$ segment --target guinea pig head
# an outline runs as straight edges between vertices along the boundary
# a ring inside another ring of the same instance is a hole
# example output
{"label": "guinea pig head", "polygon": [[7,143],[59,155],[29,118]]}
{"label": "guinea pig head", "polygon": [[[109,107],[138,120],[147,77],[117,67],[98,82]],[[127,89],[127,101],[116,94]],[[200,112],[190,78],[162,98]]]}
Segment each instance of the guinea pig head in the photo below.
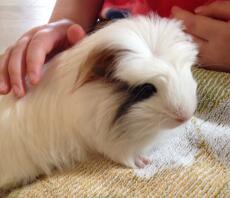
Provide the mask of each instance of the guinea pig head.
{"label": "guinea pig head", "polygon": [[[86,83],[94,81],[100,81],[112,87],[114,95],[120,94],[119,105],[113,113],[113,119],[110,124],[112,129],[117,131],[115,134],[119,137],[128,133],[130,137],[138,133],[143,135],[164,129],[172,128],[182,124],[191,118],[195,111],[197,103],[196,92],[197,85],[192,75],[191,67],[196,61],[197,50],[196,46],[188,36],[183,31],[179,22],[164,19],[140,17],[132,20],[124,20],[111,25],[108,29],[103,30],[103,34],[107,34],[104,40],[111,41],[112,45],[100,45],[90,52],[87,59],[80,69],[79,75],[76,82],[77,87],[82,86]],[[115,34],[117,30],[121,34]]]}

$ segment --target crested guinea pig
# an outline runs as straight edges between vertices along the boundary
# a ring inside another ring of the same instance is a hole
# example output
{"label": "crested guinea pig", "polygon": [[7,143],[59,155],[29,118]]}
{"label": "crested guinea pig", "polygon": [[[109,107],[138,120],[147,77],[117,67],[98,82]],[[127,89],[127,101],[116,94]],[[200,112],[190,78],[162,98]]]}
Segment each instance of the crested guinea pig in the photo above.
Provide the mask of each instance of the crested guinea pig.
{"label": "crested guinea pig", "polygon": [[50,174],[54,168],[60,169],[70,166],[75,162],[85,159],[89,153],[97,152],[116,162],[132,168],[143,167],[149,162],[145,156],[145,151],[151,144],[155,135],[164,130],[174,128],[182,124],[191,118],[197,106],[196,89],[197,85],[192,75],[191,66],[195,64],[198,51],[190,36],[183,32],[183,26],[180,21],[153,16],[140,16],[127,19],[123,19],[108,25],[87,37],[81,42],[72,48],[58,55],[46,64],[42,82],[37,86],[29,89],[28,94],[20,100],[15,99],[12,94],[0,97],[0,189],[10,184],[16,184],[29,181],[41,174]]}

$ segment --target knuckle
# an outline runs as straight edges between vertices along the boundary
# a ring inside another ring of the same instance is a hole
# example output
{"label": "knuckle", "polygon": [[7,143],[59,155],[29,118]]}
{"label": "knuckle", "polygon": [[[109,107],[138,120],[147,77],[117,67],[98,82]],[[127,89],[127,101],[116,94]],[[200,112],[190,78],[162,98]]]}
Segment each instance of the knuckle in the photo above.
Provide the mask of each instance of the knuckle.
{"label": "knuckle", "polygon": [[12,46],[14,45],[10,46],[5,50],[5,54],[8,54],[11,50],[12,52],[12,50],[14,46]]}
{"label": "knuckle", "polygon": [[14,67],[12,66],[14,65],[9,65],[9,69],[8,67],[9,71],[9,74],[12,81],[18,81],[19,75],[20,77],[20,72]]}
{"label": "knuckle", "polygon": [[195,30],[196,28],[196,21],[197,21],[195,17],[193,18],[187,18],[185,22],[186,29],[189,30]]}
{"label": "knuckle", "polygon": [[12,87],[16,85],[17,86],[21,85],[20,84],[20,80],[11,76],[10,77],[10,83]]}
{"label": "knuckle", "polygon": [[215,13],[217,7],[218,7],[220,6],[215,3],[217,2],[214,2],[214,3],[206,7],[205,12],[207,12],[209,14]]}
{"label": "knuckle", "polygon": [[11,77],[12,76],[16,76],[20,75],[20,70],[17,66],[16,68],[15,61],[13,58],[15,57],[11,57],[11,61],[9,63],[8,67],[8,71]]}
{"label": "knuckle", "polygon": [[11,55],[12,49],[13,51],[14,46],[9,46],[5,51],[1,57],[0,60],[2,60],[7,57]]}
{"label": "knuckle", "polygon": [[29,56],[26,58],[26,62],[29,67],[30,67],[35,64],[33,64],[34,62],[34,60]]}
{"label": "knuckle", "polygon": [[42,40],[48,36],[50,31],[51,30],[46,29],[42,29],[44,30],[41,30],[36,33],[35,34],[32,39],[34,41],[38,40],[38,41]]}
{"label": "knuckle", "polygon": [[35,27],[30,30],[32,31],[38,31],[46,26],[47,25],[41,25],[36,27]]}
{"label": "knuckle", "polygon": [[217,1],[213,2],[210,6],[211,8],[215,8],[217,6],[223,5],[221,4],[224,2],[220,1]]}
{"label": "knuckle", "polygon": [[16,56],[16,55],[22,51],[22,45],[16,44],[18,45],[14,45],[16,46],[12,49],[11,54],[11,58]]}
{"label": "knuckle", "polygon": [[25,36],[31,35],[31,33],[35,33],[42,29],[45,25],[41,25],[36,27],[35,27],[30,30],[23,35],[22,37]]}
{"label": "knuckle", "polygon": [[29,45],[31,48],[36,48],[40,46],[40,45],[45,43],[45,41],[48,36],[48,32],[46,31],[40,31],[36,33],[32,38]]}
{"label": "knuckle", "polygon": [[29,54],[26,58],[26,61],[27,69],[31,68],[30,69],[32,68],[33,70],[35,63],[36,65],[36,62],[33,57],[32,58]]}
{"label": "knuckle", "polygon": [[30,37],[28,36],[24,36],[17,41],[17,45],[25,45],[26,44],[30,41]]}
{"label": "knuckle", "polygon": [[71,20],[69,19],[61,19],[60,22],[62,26],[69,26],[75,23]]}

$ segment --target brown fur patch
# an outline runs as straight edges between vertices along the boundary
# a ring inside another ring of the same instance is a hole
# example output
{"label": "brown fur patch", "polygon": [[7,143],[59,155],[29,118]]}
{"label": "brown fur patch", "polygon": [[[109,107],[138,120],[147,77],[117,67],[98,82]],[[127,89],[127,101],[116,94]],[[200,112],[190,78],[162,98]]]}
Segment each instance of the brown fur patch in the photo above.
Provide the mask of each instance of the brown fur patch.
{"label": "brown fur patch", "polygon": [[112,81],[113,79],[113,75],[116,68],[115,67],[117,62],[121,56],[125,55],[125,53],[129,50],[119,49],[107,48],[103,49],[99,48],[99,49],[92,50],[87,59],[80,67],[78,76],[75,83],[76,87],[79,87],[83,85],[88,82],[101,79],[108,81]]}

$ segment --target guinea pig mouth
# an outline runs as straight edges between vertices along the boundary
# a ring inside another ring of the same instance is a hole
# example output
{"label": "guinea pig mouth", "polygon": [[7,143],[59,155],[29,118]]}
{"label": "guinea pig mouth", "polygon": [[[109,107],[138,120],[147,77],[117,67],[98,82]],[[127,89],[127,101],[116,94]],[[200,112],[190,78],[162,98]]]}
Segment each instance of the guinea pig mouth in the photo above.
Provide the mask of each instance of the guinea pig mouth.
{"label": "guinea pig mouth", "polygon": [[178,122],[177,120],[170,118],[168,120],[167,118],[167,122],[166,120],[162,125],[162,128],[169,129],[177,128],[178,127],[186,123],[187,122]]}
{"label": "guinea pig mouth", "polygon": [[161,120],[165,120],[161,123],[162,127],[169,129],[172,128],[175,128],[179,126],[184,124],[192,118],[192,115],[184,116],[183,116],[176,114],[167,112],[167,113],[165,112],[161,114],[164,115],[164,119]]}
{"label": "guinea pig mouth", "polygon": [[173,118],[179,123],[183,123],[187,122],[190,118],[191,117],[185,117],[180,116]]}
{"label": "guinea pig mouth", "polygon": [[177,110],[173,110],[169,109],[164,111],[163,114],[171,119],[176,122],[179,123],[183,124],[184,123],[191,119],[194,114],[194,112],[192,112],[185,110],[182,108],[178,108]]}

